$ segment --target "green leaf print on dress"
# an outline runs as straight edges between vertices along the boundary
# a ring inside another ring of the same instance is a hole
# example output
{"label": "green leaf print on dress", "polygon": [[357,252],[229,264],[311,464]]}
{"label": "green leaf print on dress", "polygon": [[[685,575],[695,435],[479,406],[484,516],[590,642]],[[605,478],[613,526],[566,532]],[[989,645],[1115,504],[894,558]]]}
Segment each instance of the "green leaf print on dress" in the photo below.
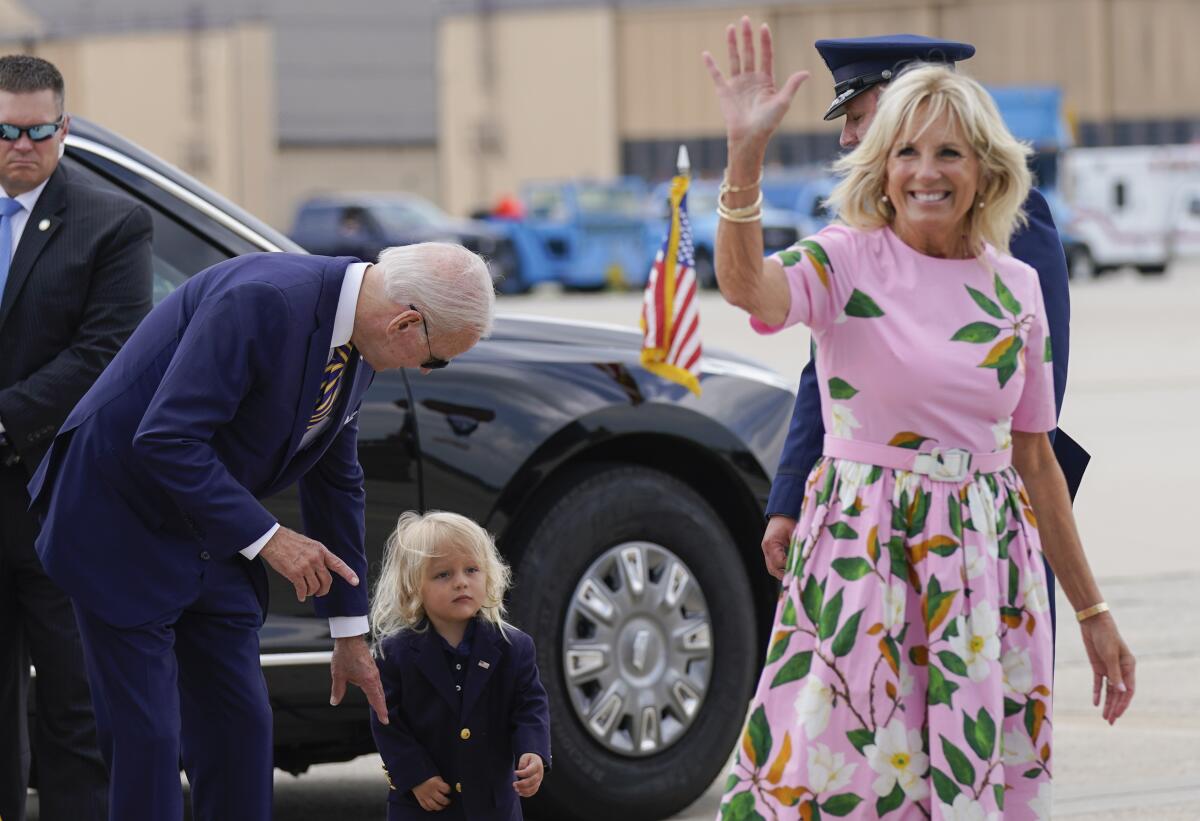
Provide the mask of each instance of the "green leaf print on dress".
{"label": "green leaf print on dress", "polygon": [[[1003,389],[1019,368],[1024,345],[1020,334],[1028,329],[1034,318],[1033,314],[1021,315],[1022,306],[1002,280],[998,273],[994,273],[994,286],[997,302],[969,286],[965,286],[972,299],[988,316],[1008,322],[1007,328],[983,321],[972,322],[958,329],[951,337],[950,341],[984,344],[992,343],[1006,330],[1011,331],[1011,336],[1004,336],[992,346],[978,367],[996,370],[999,386]],[[1046,357],[1049,362],[1049,339],[1047,338]],[[1007,311],[1012,316],[1006,317],[1003,311]]]}
{"label": "green leaf print on dress", "polygon": [[844,309],[844,313],[848,316],[860,318],[875,318],[885,316],[884,312],[872,298],[858,289],[854,289]]}
{"label": "green leaf print on dress", "polygon": [[831,399],[847,400],[856,395],[859,391],[843,379],[835,377],[828,380]]}

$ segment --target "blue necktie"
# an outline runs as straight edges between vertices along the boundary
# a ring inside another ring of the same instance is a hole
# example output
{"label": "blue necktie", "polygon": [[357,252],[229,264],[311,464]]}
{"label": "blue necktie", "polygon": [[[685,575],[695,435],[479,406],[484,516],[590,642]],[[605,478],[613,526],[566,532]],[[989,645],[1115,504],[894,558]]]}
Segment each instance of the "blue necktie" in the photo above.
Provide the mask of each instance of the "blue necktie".
{"label": "blue necktie", "polygon": [[0,196],[0,301],[2,299],[9,272],[14,243],[13,236],[12,216],[24,207],[14,199]]}

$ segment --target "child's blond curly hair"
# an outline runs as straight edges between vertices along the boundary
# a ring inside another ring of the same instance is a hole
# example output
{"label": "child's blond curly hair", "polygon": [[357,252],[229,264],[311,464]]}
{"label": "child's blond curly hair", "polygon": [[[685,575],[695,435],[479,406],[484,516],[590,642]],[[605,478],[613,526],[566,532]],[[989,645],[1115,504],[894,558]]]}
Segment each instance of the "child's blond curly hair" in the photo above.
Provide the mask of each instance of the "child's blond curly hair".
{"label": "child's blond curly hair", "polygon": [[376,585],[370,612],[373,636],[376,642],[402,631],[419,629],[426,616],[420,593],[427,561],[464,551],[477,562],[485,577],[485,591],[480,616],[498,627],[503,635],[510,626],[505,620],[504,596],[511,583],[511,573],[489,533],[468,517],[444,511],[430,511],[424,514],[406,512],[400,516],[396,528],[388,538],[380,577]]}

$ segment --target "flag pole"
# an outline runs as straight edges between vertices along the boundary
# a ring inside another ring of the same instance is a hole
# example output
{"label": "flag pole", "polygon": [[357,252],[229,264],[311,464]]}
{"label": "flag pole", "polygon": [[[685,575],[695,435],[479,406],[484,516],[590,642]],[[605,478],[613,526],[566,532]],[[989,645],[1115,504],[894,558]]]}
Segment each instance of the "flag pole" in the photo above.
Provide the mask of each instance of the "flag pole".
{"label": "flag pole", "polygon": [[688,151],[685,144],[681,144],[677,156],[677,168],[679,176],[690,176],[690,161]]}

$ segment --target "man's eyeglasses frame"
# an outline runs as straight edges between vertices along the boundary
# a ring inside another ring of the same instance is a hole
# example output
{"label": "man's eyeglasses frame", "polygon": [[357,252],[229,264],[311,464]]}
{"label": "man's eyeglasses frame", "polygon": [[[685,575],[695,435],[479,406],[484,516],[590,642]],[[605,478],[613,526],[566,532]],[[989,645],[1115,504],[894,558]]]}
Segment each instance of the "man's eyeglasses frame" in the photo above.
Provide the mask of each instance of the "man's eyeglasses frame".
{"label": "man's eyeglasses frame", "polygon": [[18,141],[23,134],[28,135],[32,142],[42,142],[49,139],[61,129],[66,116],[60,116],[55,122],[44,123],[27,126],[19,126],[8,123],[0,123],[0,140],[11,142]]}
{"label": "man's eyeglasses frame", "polygon": [[429,333],[427,321],[423,312],[414,304],[409,303],[409,308],[418,313],[421,317],[427,344],[427,349],[429,353],[429,359],[421,363],[419,367],[423,369],[432,370],[436,370],[444,368],[450,364],[450,360],[446,360],[435,356],[432,352],[429,339]]}

